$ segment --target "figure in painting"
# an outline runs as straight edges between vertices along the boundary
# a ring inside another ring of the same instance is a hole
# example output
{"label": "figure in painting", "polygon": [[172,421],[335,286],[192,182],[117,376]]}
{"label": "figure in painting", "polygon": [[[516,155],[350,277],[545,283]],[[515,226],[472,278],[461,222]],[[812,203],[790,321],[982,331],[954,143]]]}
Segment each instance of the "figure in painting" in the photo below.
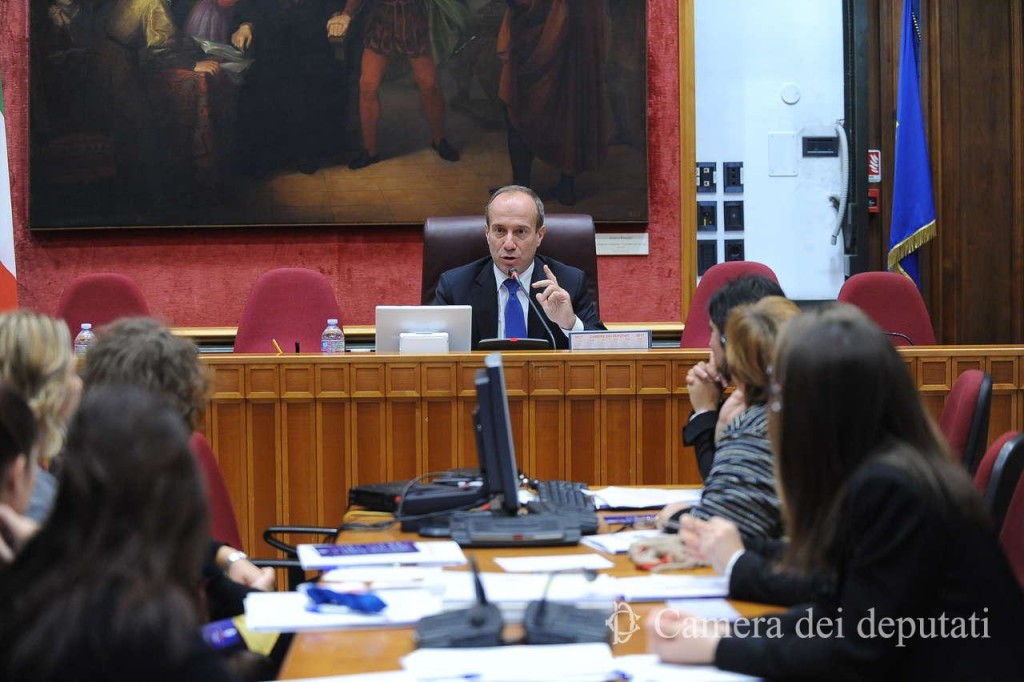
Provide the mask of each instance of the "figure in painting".
{"label": "figure in painting", "polygon": [[239,92],[236,144],[236,161],[239,172],[256,176],[265,175],[283,166],[294,165],[303,173],[314,173],[320,166],[331,164],[342,150],[346,87],[343,67],[336,58],[329,36],[339,34],[337,28],[345,0],[241,0],[235,7],[234,18],[236,26],[231,39],[233,46],[255,59]]}
{"label": "figure in painting", "polygon": [[607,107],[605,87],[606,29],[604,0],[508,0],[508,8],[498,41],[498,50],[503,66],[499,95],[507,107],[508,131],[508,149],[513,175],[513,184],[531,187],[531,166],[535,157],[558,169],[561,173],[558,185],[551,189],[551,195],[564,205],[575,205],[575,175],[600,165],[607,152]]}
{"label": "figure in painting", "polygon": [[460,155],[445,137],[445,101],[439,85],[436,52],[444,54],[454,47],[453,33],[465,31],[470,19],[468,7],[459,0],[351,0],[341,17],[340,28],[342,37],[347,33],[352,19],[365,3],[369,2],[364,38],[359,87],[359,106],[363,143],[363,148],[349,164],[349,168],[356,170],[380,161],[377,130],[381,114],[379,90],[390,61],[396,56],[406,56],[409,60],[431,134],[431,146],[442,159],[452,162],[459,161]]}

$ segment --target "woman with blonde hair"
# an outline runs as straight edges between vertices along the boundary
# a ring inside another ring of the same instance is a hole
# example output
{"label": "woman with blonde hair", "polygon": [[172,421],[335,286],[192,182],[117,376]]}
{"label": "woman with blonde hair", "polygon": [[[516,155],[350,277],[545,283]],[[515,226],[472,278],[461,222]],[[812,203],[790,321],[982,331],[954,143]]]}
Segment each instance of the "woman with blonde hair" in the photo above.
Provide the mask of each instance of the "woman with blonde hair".
{"label": "woman with blonde hair", "polygon": [[684,513],[704,520],[717,516],[733,521],[745,537],[774,538],[782,535],[781,503],[776,492],[774,471],[767,427],[767,404],[771,379],[771,361],[776,339],[784,323],[799,312],[797,306],[783,296],[769,296],[754,304],[737,306],[729,315],[724,332],[720,336],[731,378],[736,388],[722,406],[716,428],[714,460],[699,503],[693,507],[669,506],[659,514],[665,528],[672,528]]}
{"label": "woman with blonde hair", "polygon": [[28,516],[42,522],[49,513],[55,492],[55,480],[48,470],[54,459],[63,449],[67,426],[79,403],[82,387],[71,350],[71,340],[69,330],[64,322],[36,312],[22,309],[0,314],[0,382],[21,394],[31,409],[36,421],[38,455],[43,468],[37,469]]}

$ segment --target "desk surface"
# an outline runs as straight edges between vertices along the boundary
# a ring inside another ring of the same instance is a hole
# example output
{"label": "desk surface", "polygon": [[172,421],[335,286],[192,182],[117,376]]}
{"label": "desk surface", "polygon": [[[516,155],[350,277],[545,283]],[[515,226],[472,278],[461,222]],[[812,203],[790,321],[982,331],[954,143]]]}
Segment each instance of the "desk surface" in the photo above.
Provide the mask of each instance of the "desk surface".
{"label": "desk surface", "polygon": [[[295,637],[278,679],[291,679],[366,672],[379,672],[400,669],[400,658],[413,651],[413,628],[409,626],[383,629],[301,633]],[[573,547],[553,547],[466,549],[465,555],[475,557],[482,571],[502,571],[493,560],[497,557],[554,555],[595,552],[586,546],[580,545]],[[631,604],[640,619],[641,630],[624,643],[612,646],[616,656],[647,652],[646,637],[642,628],[644,618],[661,605],[652,603]],[[340,542],[375,542],[402,539],[423,540],[416,535],[395,531],[378,532],[349,532],[338,538]],[[626,555],[609,556],[601,554],[614,562],[615,566],[606,572],[621,577],[648,575],[646,571],[637,570]],[[731,601],[732,606],[743,616],[752,617],[779,610],[775,607],[747,602]],[[516,637],[522,633],[516,626],[505,629],[507,638]],[[686,573],[697,574],[710,574],[710,569],[698,569]]]}

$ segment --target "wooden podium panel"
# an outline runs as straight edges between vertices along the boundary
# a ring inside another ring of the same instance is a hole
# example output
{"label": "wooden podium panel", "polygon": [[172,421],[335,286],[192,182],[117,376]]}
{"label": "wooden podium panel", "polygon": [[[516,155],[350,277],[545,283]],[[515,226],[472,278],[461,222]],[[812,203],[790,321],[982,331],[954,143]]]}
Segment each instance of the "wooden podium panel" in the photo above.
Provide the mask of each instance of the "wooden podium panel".
{"label": "wooden podium panel", "polygon": [[[337,355],[213,355],[201,357],[211,373],[212,392],[202,423],[223,471],[247,548],[256,552],[263,527],[278,524],[337,525],[347,507],[348,488],[357,484],[404,479],[457,466],[476,466],[472,413],[475,406],[474,376],[485,354],[383,355],[353,353]],[[579,352],[559,351],[505,353],[503,357],[517,459],[524,473],[536,478],[578,480],[592,484],[700,484],[692,448],[682,447],[681,430],[691,411],[685,380],[688,369],[709,355],[705,349],[657,349],[646,351]],[[994,377],[989,440],[1008,429],[1024,430],[1024,347],[988,346],[942,347],[901,348],[901,353],[929,411],[937,418],[955,378],[965,369],[982,369]],[[822,390],[843,390],[836,386],[822,386]]]}

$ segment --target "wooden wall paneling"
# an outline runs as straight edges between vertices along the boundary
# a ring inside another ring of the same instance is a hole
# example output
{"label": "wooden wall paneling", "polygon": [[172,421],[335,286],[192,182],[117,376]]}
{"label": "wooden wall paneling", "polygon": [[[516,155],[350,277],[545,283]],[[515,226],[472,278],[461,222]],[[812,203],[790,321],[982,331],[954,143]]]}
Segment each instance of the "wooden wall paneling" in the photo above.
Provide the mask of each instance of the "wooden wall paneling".
{"label": "wooden wall paneling", "polygon": [[317,520],[318,525],[339,526],[348,505],[348,492],[352,478],[351,463],[351,446],[349,364],[316,364],[315,369],[316,426],[316,456],[319,468],[317,478],[317,493],[320,500],[320,516]]}
{"label": "wooden wall paneling", "polygon": [[425,450],[423,446],[423,412],[420,399],[400,397],[386,400],[386,436],[387,448],[384,453],[387,460],[386,480],[407,480],[432,470],[426,466]]}
{"label": "wooden wall paneling", "polygon": [[456,466],[462,466],[458,464],[459,408],[455,398],[458,387],[458,365],[451,363],[427,363],[421,365],[421,383],[420,394],[423,398],[421,402],[423,439],[422,443],[424,468],[428,471],[443,471]]}
{"label": "wooden wall paneling", "polygon": [[352,436],[352,485],[381,482],[391,480],[390,473],[386,404],[385,363],[381,361],[353,362],[350,371],[352,406],[351,426]]}
{"label": "wooden wall paneling", "polygon": [[315,525],[322,516],[319,489],[320,468],[317,449],[317,411],[314,399],[316,394],[314,366],[310,364],[293,365],[285,364],[281,366],[281,407],[282,441],[280,450],[281,466],[280,494],[284,508],[283,518],[286,523],[293,525]]}
{"label": "wooden wall paneling", "polygon": [[[409,477],[451,466],[477,465],[471,414],[476,401],[472,378],[479,363],[471,355],[446,360],[363,356],[342,358],[204,359],[212,368],[212,393],[206,412],[209,439],[220,461],[247,548],[258,546],[258,533],[266,526],[289,521],[335,525],[346,507],[347,491],[352,484]],[[691,411],[684,379],[689,368],[703,356],[694,352],[654,350],[642,353],[515,354],[505,362],[513,432],[520,464],[530,476],[579,480],[596,485],[614,483],[700,483],[692,450],[681,446],[680,429]],[[1024,348],[1009,346],[901,348],[900,355],[931,411],[938,417],[956,376],[966,369],[981,367],[993,377],[991,435],[1024,428]]]}
{"label": "wooden wall paneling", "polygon": [[992,378],[993,393],[992,397],[988,439],[989,443],[1007,430],[1024,430],[1024,416],[1021,412],[1022,402],[1020,393],[1024,383],[1021,376],[1022,368],[1021,357],[1024,352],[1011,354],[985,357],[985,369]]}
{"label": "wooden wall paneling", "polygon": [[565,364],[566,398],[566,479],[598,485],[606,483],[602,461],[603,456],[601,431],[600,366],[597,362],[569,361]]}
{"label": "wooden wall paneling", "polygon": [[929,0],[927,38],[932,43],[926,63],[932,74],[928,84],[931,97],[929,109],[933,180],[936,191],[938,236],[935,247],[941,255],[941,266],[930,286],[932,303],[940,309],[941,339],[946,343],[1000,343],[1021,341],[1021,315],[1007,315],[1007,302],[1012,304],[1011,310],[1020,310],[1024,295],[1021,269],[1024,225],[1020,171],[1024,149],[1020,106],[1022,90],[1019,0],[960,2],[953,0]]}
{"label": "wooden wall paneling", "polygon": [[210,369],[211,396],[206,411],[206,419],[210,429],[205,434],[217,458],[239,526],[240,534],[246,549],[253,551],[258,546],[250,521],[251,504],[248,459],[248,434],[244,382],[244,365],[218,365]]}
{"label": "wooden wall paneling", "polygon": [[249,521],[251,532],[254,536],[260,534],[264,528],[277,524],[285,515],[283,490],[279,484],[283,477],[280,396],[280,372],[277,364],[247,364],[245,375],[246,415],[248,428],[247,461],[249,470],[250,500]]}
{"label": "wooden wall paneling", "polygon": [[524,470],[525,463],[531,461],[532,453],[531,447],[532,432],[529,422],[530,412],[528,404],[529,390],[529,374],[526,360],[511,360],[505,355],[503,362],[511,425],[513,433],[516,460],[519,468]]}
{"label": "wooden wall paneling", "polygon": [[388,447],[386,454],[388,462],[387,480],[409,480],[427,471],[422,443],[423,433],[422,426],[420,365],[415,362],[387,362],[385,366],[386,392],[386,422]]}
{"label": "wooden wall paneling", "polygon": [[1024,342],[1024,315],[1020,314],[1024,309],[1024,2],[1011,2],[1010,9],[1011,56],[1009,64],[1012,96],[1011,105],[1013,128],[1011,147],[1014,153],[1010,184],[1013,192],[1013,207],[1012,276],[1007,284],[1010,290],[1009,309],[1019,314],[1010,314],[1013,324],[1013,341]]}
{"label": "wooden wall paneling", "polygon": [[605,481],[632,484],[638,480],[637,447],[637,418],[636,403],[633,397],[636,391],[636,364],[629,359],[600,361],[601,373],[601,433],[602,471]]}
{"label": "wooden wall paneling", "polygon": [[923,401],[929,412],[936,421],[940,418],[941,412],[952,383],[951,372],[951,360],[947,357],[934,358],[926,356],[917,358],[917,377],[916,382]]}
{"label": "wooden wall paneling", "polygon": [[457,374],[457,429],[458,437],[456,457],[457,466],[464,467],[478,467],[478,459],[476,451],[475,430],[473,420],[473,412],[476,406],[475,379],[476,372],[484,366],[482,360],[471,362],[458,362],[456,370]]}
{"label": "wooden wall paneling", "polygon": [[673,360],[672,404],[673,408],[673,418],[671,439],[672,451],[672,482],[678,484],[700,485],[702,481],[696,462],[694,447],[683,445],[682,430],[687,422],[692,411],[686,383],[687,372],[699,361],[693,358]]}
{"label": "wooden wall paneling", "polygon": [[565,362],[558,360],[531,362],[529,368],[530,397],[528,401],[530,432],[529,460],[520,460],[520,465],[529,477],[551,480],[567,480],[567,467],[565,387]]}
{"label": "wooden wall paneling", "polygon": [[638,403],[637,466],[637,479],[640,484],[663,485],[671,482],[672,462],[673,403],[672,399],[673,365],[669,360],[648,361],[641,359],[636,361],[637,393],[640,397]]}

